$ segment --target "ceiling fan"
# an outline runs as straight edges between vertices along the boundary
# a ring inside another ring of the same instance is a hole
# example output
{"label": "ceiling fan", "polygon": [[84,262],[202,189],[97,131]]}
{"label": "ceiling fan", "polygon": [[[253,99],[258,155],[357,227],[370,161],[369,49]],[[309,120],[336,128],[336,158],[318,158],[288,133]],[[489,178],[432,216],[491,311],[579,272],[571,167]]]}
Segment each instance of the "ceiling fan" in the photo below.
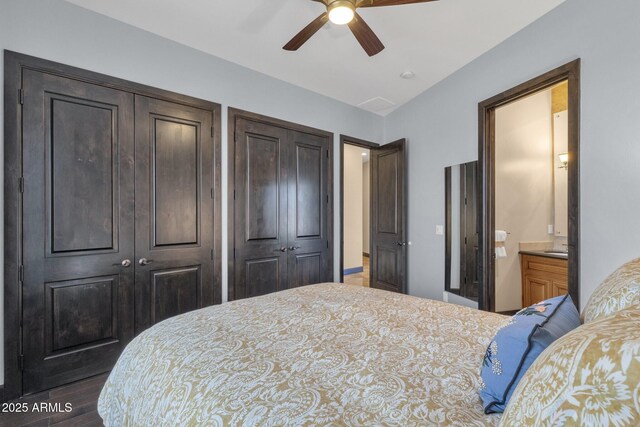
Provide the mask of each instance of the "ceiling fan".
{"label": "ceiling fan", "polygon": [[376,35],[356,11],[359,8],[366,8],[431,2],[436,0],[311,0],[322,3],[327,7],[327,11],[313,21],[289,41],[283,48],[284,50],[293,51],[297,50],[317,32],[321,28],[329,21],[339,25],[348,25],[352,33],[369,56],[373,56],[382,51],[385,47]]}

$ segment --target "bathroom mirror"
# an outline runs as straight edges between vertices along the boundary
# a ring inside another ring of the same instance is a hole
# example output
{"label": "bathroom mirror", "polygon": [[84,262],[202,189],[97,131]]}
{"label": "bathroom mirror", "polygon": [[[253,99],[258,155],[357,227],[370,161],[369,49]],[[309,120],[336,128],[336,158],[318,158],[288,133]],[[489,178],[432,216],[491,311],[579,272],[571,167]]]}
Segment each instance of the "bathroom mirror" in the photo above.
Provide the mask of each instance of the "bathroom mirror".
{"label": "bathroom mirror", "polygon": [[479,249],[478,244],[477,211],[477,161],[446,167],[445,170],[445,290],[466,298],[477,301],[479,284],[478,263]]}
{"label": "bathroom mirror", "polygon": [[570,160],[568,153],[568,110],[553,113],[553,140],[554,162],[555,166],[553,170],[554,188],[554,234],[556,238],[566,238],[568,235],[568,164]]}

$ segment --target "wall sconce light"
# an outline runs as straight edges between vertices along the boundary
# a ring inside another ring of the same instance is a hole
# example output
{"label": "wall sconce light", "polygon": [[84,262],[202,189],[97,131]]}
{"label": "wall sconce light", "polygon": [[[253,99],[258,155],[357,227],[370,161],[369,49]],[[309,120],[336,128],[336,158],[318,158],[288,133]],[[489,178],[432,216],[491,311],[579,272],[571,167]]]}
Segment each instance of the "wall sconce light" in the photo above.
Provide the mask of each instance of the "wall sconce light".
{"label": "wall sconce light", "polygon": [[562,165],[558,168],[568,170],[569,153],[560,153],[558,156],[559,160]]}

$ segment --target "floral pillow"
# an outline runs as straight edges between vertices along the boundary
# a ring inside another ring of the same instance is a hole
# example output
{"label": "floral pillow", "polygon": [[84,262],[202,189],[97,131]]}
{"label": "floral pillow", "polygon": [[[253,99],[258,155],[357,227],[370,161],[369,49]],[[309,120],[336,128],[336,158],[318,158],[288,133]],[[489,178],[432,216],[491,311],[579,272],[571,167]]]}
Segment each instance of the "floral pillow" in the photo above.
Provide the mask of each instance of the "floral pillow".
{"label": "floral pillow", "polygon": [[514,393],[501,420],[501,426],[558,426],[562,425],[583,426],[637,426],[640,421],[640,309],[629,309],[584,325],[569,333],[552,344],[534,363],[523,378]]}
{"label": "floral pillow", "polygon": [[480,391],[480,395],[486,413],[503,412],[510,398],[518,383],[529,367],[542,352],[553,342],[568,332],[580,326],[579,314],[570,297],[566,295],[547,300],[524,309],[517,313],[508,324],[499,330],[487,348],[481,369],[482,386]]}
{"label": "floral pillow", "polygon": [[640,304],[640,257],[625,264],[609,276],[605,280],[593,293],[583,311],[582,316],[585,323],[588,323],[601,317],[605,317],[625,308]]}

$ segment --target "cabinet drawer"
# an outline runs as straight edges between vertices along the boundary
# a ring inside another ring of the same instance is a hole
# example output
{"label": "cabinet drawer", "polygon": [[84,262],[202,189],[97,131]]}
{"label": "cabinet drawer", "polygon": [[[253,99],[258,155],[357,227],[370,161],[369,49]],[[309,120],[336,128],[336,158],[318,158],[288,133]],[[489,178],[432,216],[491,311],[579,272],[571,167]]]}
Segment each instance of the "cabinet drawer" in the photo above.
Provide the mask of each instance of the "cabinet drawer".
{"label": "cabinet drawer", "polygon": [[541,273],[545,275],[549,273],[565,276],[568,274],[568,261],[566,260],[551,258],[540,256],[523,255],[522,262],[523,273],[532,274]]}

